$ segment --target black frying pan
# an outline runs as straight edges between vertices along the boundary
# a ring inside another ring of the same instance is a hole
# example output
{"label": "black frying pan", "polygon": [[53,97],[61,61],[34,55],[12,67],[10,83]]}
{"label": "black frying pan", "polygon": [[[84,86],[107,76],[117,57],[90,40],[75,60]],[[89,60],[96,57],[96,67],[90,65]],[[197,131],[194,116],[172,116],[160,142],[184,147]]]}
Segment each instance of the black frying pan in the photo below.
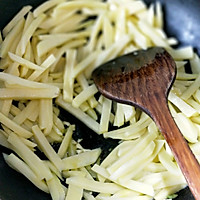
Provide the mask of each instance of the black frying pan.
{"label": "black frying pan", "polygon": [[[169,36],[175,36],[180,42],[179,46],[190,45],[194,46],[196,50],[200,55],[200,0],[159,0],[163,4],[165,15],[166,22],[165,30]],[[51,199],[50,195],[45,194],[38,189],[24,177],[7,166],[3,160],[1,153],[0,156],[0,200],[49,200]],[[101,147],[105,150],[103,156],[106,156],[109,152],[110,147],[113,148],[118,142],[108,139],[104,139],[91,131],[84,125],[76,119],[64,111],[61,112],[61,117],[73,123],[76,123],[77,127],[74,139],[83,138],[83,142],[82,145],[86,148],[92,148]],[[0,0],[0,31],[7,24],[20,9],[23,5],[31,5],[35,7],[45,1],[43,0],[22,0],[18,1],[14,0]],[[176,200],[192,200],[194,199],[191,194],[187,187],[186,189],[180,191]],[[8,152],[8,150],[0,146],[0,152]],[[145,0],[148,4],[157,0]]]}

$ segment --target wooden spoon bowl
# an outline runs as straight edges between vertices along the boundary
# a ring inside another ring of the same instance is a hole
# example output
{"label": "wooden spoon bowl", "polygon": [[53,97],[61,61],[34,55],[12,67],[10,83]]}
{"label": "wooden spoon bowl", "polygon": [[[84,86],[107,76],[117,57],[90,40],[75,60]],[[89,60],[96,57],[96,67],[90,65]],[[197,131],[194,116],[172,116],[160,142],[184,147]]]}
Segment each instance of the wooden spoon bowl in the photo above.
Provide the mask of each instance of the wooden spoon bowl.
{"label": "wooden spoon bowl", "polygon": [[93,79],[99,91],[108,98],[119,102],[139,107],[141,109],[149,115],[155,122],[159,129],[163,134],[173,153],[177,162],[181,168],[182,172],[186,179],[189,187],[195,198],[195,199],[200,200],[200,166],[173,119],[169,110],[167,100],[168,94],[176,76],[176,65],[173,59],[165,49],[158,47],[154,47],[146,50],[141,50],[122,56],[103,65],[96,69],[93,73]]}

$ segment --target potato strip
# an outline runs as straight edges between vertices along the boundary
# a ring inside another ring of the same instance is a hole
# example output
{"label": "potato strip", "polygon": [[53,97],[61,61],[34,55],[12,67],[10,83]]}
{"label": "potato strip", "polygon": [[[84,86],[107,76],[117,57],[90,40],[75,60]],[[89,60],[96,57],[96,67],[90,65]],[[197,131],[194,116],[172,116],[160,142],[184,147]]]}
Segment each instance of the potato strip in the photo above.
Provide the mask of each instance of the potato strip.
{"label": "potato strip", "polygon": [[4,154],[4,158],[8,165],[9,165],[21,173],[26,177],[37,187],[48,194],[49,190],[45,182],[41,180],[41,182],[36,175],[30,168],[26,163],[21,160],[16,156],[12,153],[9,155]]}
{"label": "potato strip", "polygon": [[63,168],[64,167],[61,159],[60,158],[49,143],[46,138],[37,125],[33,126],[32,128],[34,135],[35,139],[36,139],[39,146],[41,147],[45,154],[54,165],[61,171]]}
{"label": "potato strip", "polygon": [[94,163],[98,158],[101,152],[101,150],[99,149],[93,149],[95,150],[88,151],[81,153],[80,154],[65,158],[62,160],[63,164],[64,170],[75,169],[90,165]]}
{"label": "potato strip", "polygon": [[84,102],[97,93],[98,90],[97,89],[95,85],[94,84],[90,86],[89,86],[85,89],[73,99],[72,104],[73,106],[77,108]]}
{"label": "potato strip", "polygon": [[23,55],[25,53],[26,47],[28,42],[32,36],[34,32],[40,24],[45,18],[45,16],[46,15],[42,14],[41,15],[37,17],[37,18],[33,20],[31,24],[27,29],[23,35],[21,39],[17,48],[17,53],[20,53],[18,54]]}
{"label": "potato strip", "polygon": [[53,0],[45,2],[36,8],[33,13],[34,17],[37,17],[41,14],[53,7],[62,2],[64,2],[64,0]]}
{"label": "potato strip", "polygon": [[3,30],[3,35],[4,37],[7,36],[7,35],[16,24],[16,23],[22,19],[23,19],[23,18],[32,8],[32,6],[27,5],[29,6],[24,6],[15,16],[5,27]]}
{"label": "potato strip", "polygon": [[66,181],[67,184],[72,184],[82,188],[88,190],[96,192],[100,192],[105,193],[112,194],[120,190],[122,188],[116,184],[112,183],[103,183],[96,181],[91,180],[81,177],[73,177],[66,179]]}
{"label": "potato strip", "polygon": [[13,133],[9,136],[8,141],[14,148],[13,148],[17,153],[29,166],[35,173],[39,178],[39,180],[41,180],[45,178],[46,180],[50,180],[52,177],[52,175],[50,171],[39,157],[25,145],[17,135]]}
{"label": "potato strip", "polygon": [[4,39],[0,46],[0,56],[1,58],[5,58],[8,52],[11,48],[11,45],[12,47],[14,41],[20,33],[22,31],[25,21],[24,19],[21,19],[14,27],[9,33],[7,37]]}
{"label": "potato strip", "polygon": [[67,58],[66,61],[64,73],[63,92],[63,96],[64,100],[68,102],[72,102],[73,97],[74,79],[72,75],[73,73],[74,67],[76,63],[76,59],[77,53],[75,50],[68,50],[66,53]]}
{"label": "potato strip", "polygon": [[78,108],[74,108],[71,104],[68,103],[63,101],[63,100],[61,96],[60,97],[56,99],[56,103],[60,106],[67,110],[67,111],[75,116],[90,128],[97,133],[99,133],[99,123],[97,122],[85,113],[79,109]]}
{"label": "potato strip", "polygon": [[24,99],[30,100],[31,99],[45,99],[43,98],[49,99],[57,97],[59,94],[59,90],[57,91],[54,90],[54,88],[40,88],[36,90],[37,89],[29,88],[3,88],[1,89],[0,90],[0,99],[13,99],[17,100]]}
{"label": "potato strip", "polygon": [[67,130],[67,132],[66,132],[63,140],[58,150],[58,156],[59,154],[60,158],[63,158],[66,153],[69,146],[70,142],[72,138],[73,131],[75,130],[75,126],[73,125],[71,125]]}
{"label": "potato strip", "polygon": [[29,115],[30,117],[34,111],[39,104],[37,100],[32,100],[34,101],[30,101],[26,107],[27,108],[25,108],[16,115],[13,119],[13,121],[17,123],[18,124],[22,124],[28,117],[29,119]]}
{"label": "potato strip", "polygon": [[16,55],[17,54],[14,54],[10,52],[8,52],[8,54],[11,59],[12,60],[31,69],[36,70],[42,70],[42,67],[39,66],[21,57]]}
{"label": "potato strip", "polygon": [[88,34],[88,32],[81,32],[79,33],[60,34],[53,34],[49,36],[45,39],[38,43],[37,48],[38,55],[41,57],[54,48],[63,44],[72,40],[73,39],[80,38],[82,36],[83,38],[87,36]]}
{"label": "potato strip", "polygon": [[51,195],[52,199],[64,199],[65,197],[65,191],[63,186],[60,181],[57,177],[58,176],[53,175],[53,178],[52,179],[47,181],[47,186],[48,184],[49,191]]}
{"label": "potato strip", "polygon": [[102,108],[102,110],[100,122],[100,127],[98,128],[100,128],[99,132],[102,133],[106,132],[108,131],[109,123],[110,116],[111,112],[111,109],[112,101],[108,99],[104,98]]}
{"label": "potato strip", "polygon": [[20,136],[25,137],[23,138],[28,138],[32,136],[32,133],[29,131],[25,129],[10,119],[4,115],[0,112],[0,122],[10,129],[16,133]]}

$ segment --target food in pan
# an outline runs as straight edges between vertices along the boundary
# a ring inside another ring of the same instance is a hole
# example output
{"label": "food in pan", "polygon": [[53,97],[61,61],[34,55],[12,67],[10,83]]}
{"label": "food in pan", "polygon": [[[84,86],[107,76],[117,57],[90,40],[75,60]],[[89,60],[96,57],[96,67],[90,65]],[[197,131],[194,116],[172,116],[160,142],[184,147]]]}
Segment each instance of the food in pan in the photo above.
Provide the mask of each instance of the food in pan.
{"label": "food in pan", "polygon": [[[175,197],[174,193],[187,186],[185,180],[166,142],[151,119],[144,113],[133,107],[113,102],[100,95],[91,77],[91,73],[95,68],[109,60],[138,49],[145,49],[151,46],[161,46],[167,49],[176,61],[178,71],[176,80],[169,95],[169,105],[172,115],[197,158],[200,159],[200,88],[200,59],[190,46],[179,49],[172,48],[179,42],[174,38],[168,38],[163,29],[163,13],[160,3],[153,4],[147,7],[143,1],[129,0],[110,0],[106,1],[94,0],[49,0],[35,9],[30,6],[23,7],[1,32],[0,47],[0,84],[0,120],[1,124],[0,137],[0,144],[13,151],[9,154],[3,154],[8,165],[24,175],[37,187],[51,195],[52,199],[81,200],[123,200],[127,199],[148,200],[153,199],[160,200]],[[103,153],[101,148],[91,149],[86,149],[81,146],[80,141],[73,138],[73,134],[77,127],[60,117],[60,111],[61,107],[83,122],[96,134],[119,141],[118,145],[104,158],[100,155]],[[190,65],[192,73],[188,73],[185,69],[185,65]],[[53,144],[57,145],[58,149],[53,148]]]}

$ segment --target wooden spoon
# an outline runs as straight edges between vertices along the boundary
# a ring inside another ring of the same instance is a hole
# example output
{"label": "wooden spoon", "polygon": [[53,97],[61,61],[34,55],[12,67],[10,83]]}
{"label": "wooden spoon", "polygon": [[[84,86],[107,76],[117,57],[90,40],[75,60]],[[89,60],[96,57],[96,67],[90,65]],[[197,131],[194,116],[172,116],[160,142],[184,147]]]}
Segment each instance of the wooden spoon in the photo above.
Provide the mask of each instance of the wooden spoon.
{"label": "wooden spoon", "polygon": [[174,154],[175,158],[181,169],[186,179],[190,189],[196,199],[196,200],[200,200],[200,167],[196,159],[173,119],[169,110],[167,100],[168,94],[176,75],[176,66],[174,61],[167,51],[159,47],[154,47],[146,50],[141,50],[120,57],[101,66],[94,71],[92,75],[95,83],[99,91],[108,98],[118,102],[136,106],[143,110],[145,112],[154,120],[160,131],[161,131]]}

